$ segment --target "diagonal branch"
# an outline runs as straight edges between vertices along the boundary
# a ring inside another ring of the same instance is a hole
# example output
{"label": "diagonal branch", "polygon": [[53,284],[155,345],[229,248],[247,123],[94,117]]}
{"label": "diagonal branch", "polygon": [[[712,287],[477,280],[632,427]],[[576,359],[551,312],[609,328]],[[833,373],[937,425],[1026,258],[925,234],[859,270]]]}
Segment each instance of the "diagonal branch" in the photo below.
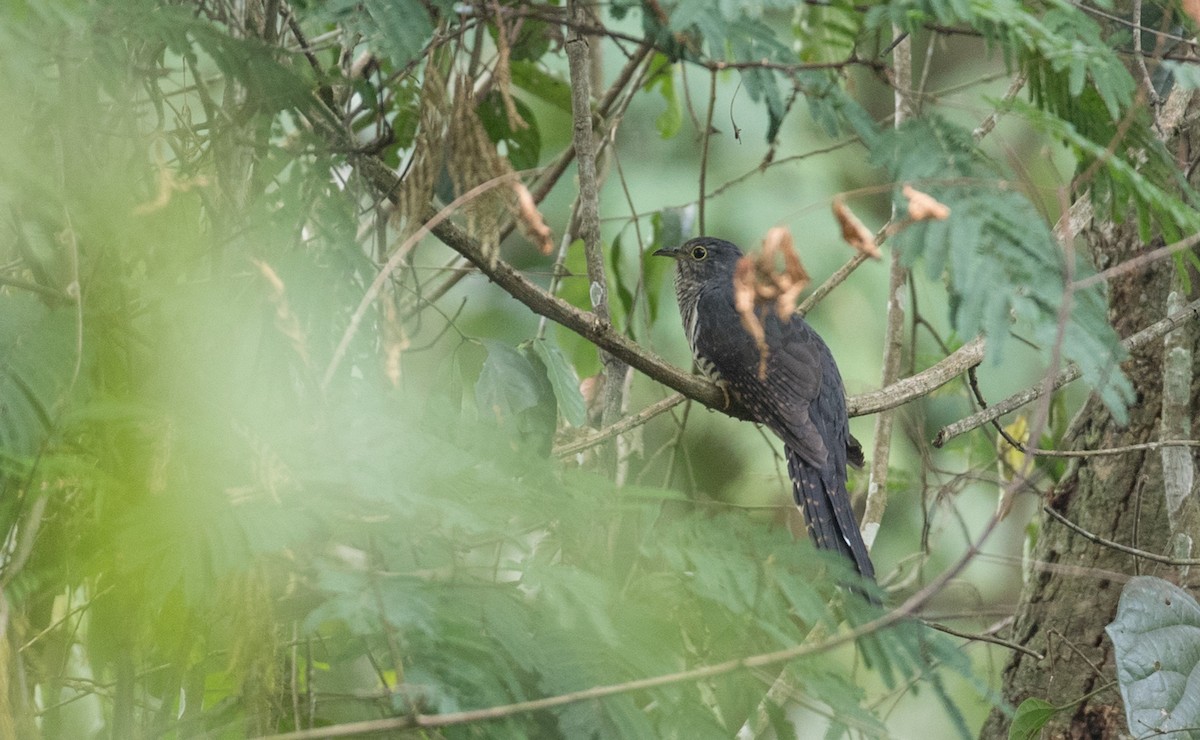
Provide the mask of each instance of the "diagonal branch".
{"label": "diagonal branch", "polygon": [[[539,315],[544,316],[575,332],[650,377],[711,408],[745,420],[748,416],[735,407],[727,407],[727,395],[714,383],[676,367],[617,331],[591,312],[580,309],[553,295],[528,279],[503,259],[487,255],[481,244],[452,222],[444,220],[431,227],[431,232],[446,245],[463,256],[499,287]],[[983,339],[975,339],[927,370],[899,381],[883,389],[851,397],[846,401],[851,416],[865,415],[896,407],[927,394],[983,361]],[[380,193],[393,198],[398,191],[399,178],[394,171],[377,157],[362,156],[355,159],[355,165],[363,177]],[[424,218],[431,219],[437,215],[431,208]]]}
{"label": "diagonal branch", "polygon": [[[942,428],[933,441],[934,447],[941,447],[952,438],[995,420],[1080,377],[1081,372],[1077,365],[1072,364],[1062,370],[1047,383],[1039,381],[1037,385],[1019,392],[996,404]],[[1122,340],[1121,345],[1128,351],[1133,351],[1166,334],[1173,329],[1200,315],[1200,299],[1178,311]]]}

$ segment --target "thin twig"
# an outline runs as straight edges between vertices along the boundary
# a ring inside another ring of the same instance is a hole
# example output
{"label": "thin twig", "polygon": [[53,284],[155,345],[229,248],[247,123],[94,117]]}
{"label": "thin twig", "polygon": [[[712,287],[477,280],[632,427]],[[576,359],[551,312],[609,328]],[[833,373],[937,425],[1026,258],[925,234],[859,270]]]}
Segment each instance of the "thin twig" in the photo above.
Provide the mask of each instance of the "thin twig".
{"label": "thin twig", "polygon": [[580,452],[603,442],[612,437],[626,432],[643,424],[680,404],[685,400],[685,396],[675,393],[647,407],[635,414],[624,417],[619,421],[583,438],[569,442],[553,449],[552,454],[556,457],[563,457]]}
{"label": "thin twig", "polygon": [[972,633],[958,630],[937,622],[925,621],[924,623],[931,628],[952,635],[972,641],[981,641],[999,645],[1030,656],[1039,661],[1044,660],[1045,656],[1035,651],[1017,643],[985,633]]}
{"label": "thin twig", "polygon": [[973,131],[973,139],[978,142],[988,135],[996,127],[1003,108],[1014,99],[1027,81],[1026,73],[1022,72],[1015,77],[1002,99],[1002,105],[988,115]]}
{"label": "thin twig", "polygon": [[[1039,381],[1037,385],[1019,392],[992,406],[962,419],[941,429],[933,440],[934,447],[940,447],[953,438],[1009,413],[1037,399],[1050,390],[1055,390],[1082,376],[1078,366],[1072,364],[1055,375],[1050,383]],[[1191,303],[1183,310],[1165,318],[1126,338],[1120,343],[1124,349],[1131,352],[1164,335],[1176,327],[1200,314],[1200,299]]]}
{"label": "thin twig", "polygon": [[1125,454],[1130,452],[1149,451],[1175,447],[1200,447],[1200,440],[1178,439],[1134,444],[1093,450],[1052,450],[1028,447],[1018,444],[1013,446],[1023,453],[1036,456],[1063,458],[1077,458],[1098,457]]}
{"label": "thin twig", "polygon": [[833,273],[819,286],[810,293],[798,306],[796,312],[799,316],[803,317],[830,292],[848,278],[850,274],[870,257],[864,252],[856,251],[854,255],[841,267]]}
{"label": "thin twig", "polygon": [[1048,505],[1043,505],[1043,511],[1057,521],[1087,539],[1095,543],[1115,550],[1163,564],[1174,566],[1187,566],[1200,565],[1200,559],[1186,558],[1172,558],[1129,546],[1109,540],[1087,530],[1071,521]]}
{"label": "thin twig", "polygon": [[[895,416],[894,408],[882,412],[876,417],[865,510],[860,527],[863,539],[868,549],[872,547],[886,509],[891,440]],[[904,287],[908,280],[908,270],[902,263],[900,252],[892,250],[887,298],[881,386],[887,387],[899,379],[904,352],[905,307],[903,301]],[[897,26],[892,31],[898,38],[894,50],[894,124],[897,129],[912,116],[912,108],[908,97],[912,88],[911,37],[902,34]]]}
{"label": "thin twig", "polygon": [[[417,229],[395,251],[378,273],[361,300],[333,354],[322,380],[322,388],[327,387],[345,355],[349,345],[367,311],[392,273],[405,258],[411,248],[463,205],[489,190],[519,177],[520,173],[510,172],[491,179],[465,192],[440,211],[430,217]],[[396,189],[394,185],[384,192],[391,193]],[[366,161],[378,161],[372,159]]]}
{"label": "thin twig", "polygon": [[713,128],[712,123],[715,109],[718,73],[711,70],[709,97],[707,114],[702,137],[701,156],[699,178],[698,222],[700,234],[706,234],[706,199],[705,194],[708,168],[710,139]]}
{"label": "thin twig", "polygon": [[1071,288],[1077,291],[1087,288],[1098,283],[1107,282],[1111,279],[1120,275],[1140,269],[1151,263],[1163,258],[1191,248],[1200,243],[1200,232],[1187,237],[1171,244],[1138,255],[1107,269],[1076,281],[1072,283]]}

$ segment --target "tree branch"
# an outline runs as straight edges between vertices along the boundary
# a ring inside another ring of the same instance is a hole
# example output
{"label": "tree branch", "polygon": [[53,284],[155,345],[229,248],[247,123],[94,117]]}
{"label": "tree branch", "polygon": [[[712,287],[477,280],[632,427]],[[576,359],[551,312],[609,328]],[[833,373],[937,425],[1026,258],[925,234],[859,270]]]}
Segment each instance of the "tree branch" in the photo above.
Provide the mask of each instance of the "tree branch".
{"label": "tree branch", "polygon": [[[962,419],[941,429],[933,440],[934,447],[941,447],[951,439],[1011,412],[1051,391],[1055,390],[1080,377],[1081,373],[1078,367],[1072,364],[1055,375],[1050,383],[1039,381],[1037,385],[1017,393],[994,405]],[[1120,344],[1131,353],[1200,314],[1200,299],[1187,305],[1184,309],[1165,318],[1126,338]]]}
{"label": "tree branch", "polygon": [[[736,407],[726,407],[727,395],[714,383],[674,366],[620,333],[596,316],[552,295],[528,279],[503,259],[486,255],[481,244],[451,221],[442,220],[429,229],[439,240],[464,257],[499,287],[539,315],[545,316],[580,335],[646,375],[711,408],[741,419],[748,417]],[[982,361],[984,344],[982,338],[976,338],[928,369],[882,389],[847,398],[847,407],[851,416],[861,416],[897,407],[931,392]],[[354,164],[364,178],[381,194],[394,198],[399,186],[399,179],[395,172],[377,157],[364,155],[355,158]],[[438,214],[431,209],[425,214],[425,220],[434,220]]]}
{"label": "tree branch", "polygon": [[1071,521],[1048,505],[1043,505],[1043,511],[1049,516],[1078,534],[1095,543],[1115,550],[1156,562],[1174,566],[1185,566],[1200,565],[1200,559],[1184,558],[1172,558],[1125,545],[1106,539],[1087,530]]}

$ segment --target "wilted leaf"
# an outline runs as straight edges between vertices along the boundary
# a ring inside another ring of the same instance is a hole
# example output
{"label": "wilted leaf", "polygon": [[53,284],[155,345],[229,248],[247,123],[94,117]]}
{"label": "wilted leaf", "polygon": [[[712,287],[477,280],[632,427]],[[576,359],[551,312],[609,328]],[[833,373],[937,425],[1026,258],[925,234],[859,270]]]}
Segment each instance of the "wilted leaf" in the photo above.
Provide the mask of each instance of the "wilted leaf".
{"label": "wilted leaf", "polygon": [[950,214],[950,208],[926,193],[917,190],[909,185],[903,185],[902,194],[908,199],[908,217],[914,221],[931,220],[946,220]]}
{"label": "wilted leaf", "polygon": [[1114,646],[1118,681],[1125,706],[1130,734],[1139,737],[1154,734],[1165,734],[1200,727],[1200,604],[1184,590],[1162,579],[1146,576],[1132,578],[1123,590],[1114,621],[1105,628]]}
{"label": "wilted leaf", "polygon": [[513,181],[512,186],[517,196],[518,214],[522,229],[531,242],[538,246],[540,252],[544,255],[550,255],[554,250],[554,244],[551,230],[546,224],[527,187],[519,181]]}
{"label": "wilted leaf", "polygon": [[1198,25],[1200,25],[1200,0],[1182,0],[1181,4],[1184,12],[1192,21]]}
{"label": "wilted leaf", "polygon": [[760,319],[755,309],[757,296],[754,259],[750,256],[744,256],[737,261],[733,280],[735,308],[741,320],[742,325],[753,338],[758,349],[760,358],[758,372],[759,378],[765,378],[769,349],[765,340],[765,332]]}
{"label": "wilted leaf", "polygon": [[[762,321],[759,311],[761,305],[770,305],[780,319],[786,321],[794,312],[799,295],[808,284],[809,277],[796,254],[790,232],[784,227],[775,227],[767,232],[762,249],[756,257],[748,255],[740,259],[735,269],[734,280],[735,307],[745,328],[754,338],[760,354],[759,377],[765,378],[768,353]],[[782,254],[785,269],[780,271],[777,266],[777,254]]]}
{"label": "wilted leaf", "polygon": [[832,206],[834,215],[842,229],[842,237],[853,248],[875,259],[881,259],[881,254],[875,242],[873,233],[866,227],[840,198],[834,198]]}

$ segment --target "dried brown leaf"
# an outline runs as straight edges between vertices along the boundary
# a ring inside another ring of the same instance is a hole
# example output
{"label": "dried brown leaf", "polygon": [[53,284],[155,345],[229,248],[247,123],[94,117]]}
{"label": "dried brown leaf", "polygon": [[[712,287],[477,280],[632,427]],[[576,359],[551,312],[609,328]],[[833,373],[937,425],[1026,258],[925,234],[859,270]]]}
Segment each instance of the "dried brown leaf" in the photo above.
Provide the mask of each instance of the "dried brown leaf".
{"label": "dried brown leaf", "polygon": [[553,236],[551,230],[546,224],[530,192],[524,184],[518,181],[513,181],[512,186],[517,198],[517,212],[524,231],[531,242],[535,244],[543,255],[550,255],[554,250]]}
{"label": "dried brown leaf", "polygon": [[931,220],[946,220],[951,214],[950,208],[929,195],[906,184],[901,191],[908,200],[908,217],[914,221]]}
{"label": "dried brown leaf", "polygon": [[299,320],[290,307],[286,294],[286,285],[270,265],[265,262],[255,259],[253,262],[268,283],[271,291],[269,299],[275,308],[276,316],[276,326],[284,336],[288,338],[295,352],[299,355],[306,365],[309,364],[309,355],[307,347],[306,335],[301,328]]}
{"label": "dried brown leaf", "polygon": [[403,353],[410,347],[410,342],[399,318],[395,300],[390,290],[380,296],[383,319],[382,326],[382,335],[385,361],[384,366],[385,375],[395,388],[400,386],[402,367],[401,362]]}
{"label": "dried brown leaf", "polygon": [[873,233],[866,227],[840,198],[834,198],[832,206],[833,212],[842,230],[842,237],[849,245],[875,259],[881,259],[881,254],[875,242]]}
{"label": "dried brown leaf", "polygon": [[[769,230],[765,239],[759,266],[759,278],[768,277],[773,284],[775,294],[776,312],[780,319],[787,320],[794,312],[800,295],[810,282],[810,278],[803,266],[794,246],[794,242],[789,229],[782,227],[775,227]],[[780,273],[775,272],[775,252],[783,253],[784,271]]]}
{"label": "dried brown leaf", "polygon": [[753,257],[745,256],[737,262],[733,280],[735,308],[745,329],[754,339],[760,355],[758,374],[761,379],[765,379],[769,350],[765,340],[765,332],[755,308],[760,298],[756,264]]}

